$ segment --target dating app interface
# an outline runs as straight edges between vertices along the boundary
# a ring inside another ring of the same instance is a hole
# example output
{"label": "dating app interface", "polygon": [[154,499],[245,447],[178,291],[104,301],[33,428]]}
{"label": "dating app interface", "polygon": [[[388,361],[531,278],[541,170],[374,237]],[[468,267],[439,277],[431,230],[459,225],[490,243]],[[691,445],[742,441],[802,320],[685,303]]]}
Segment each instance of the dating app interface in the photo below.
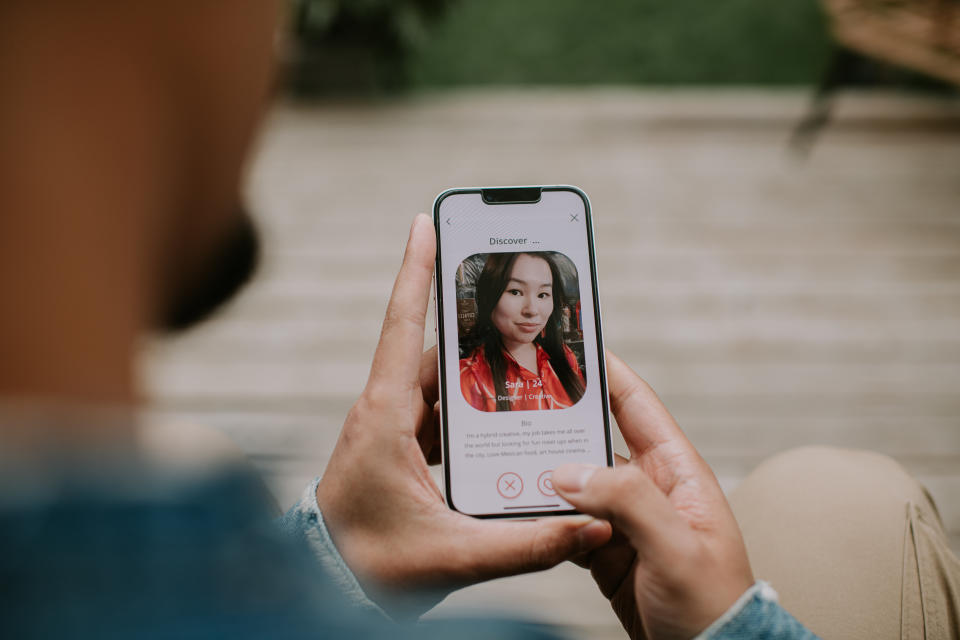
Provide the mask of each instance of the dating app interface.
{"label": "dating app interface", "polygon": [[553,489],[551,472],[566,462],[607,464],[607,438],[603,416],[604,392],[599,373],[598,329],[596,325],[587,217],[584,202],[575,191],[544,191],[538,204],[485,204],[480,193],[453,193],[441,200],[437,214],[440,237],[447,428],[447,461],[453,505],[462,512],[480,515],[566,510],[571,508]]}

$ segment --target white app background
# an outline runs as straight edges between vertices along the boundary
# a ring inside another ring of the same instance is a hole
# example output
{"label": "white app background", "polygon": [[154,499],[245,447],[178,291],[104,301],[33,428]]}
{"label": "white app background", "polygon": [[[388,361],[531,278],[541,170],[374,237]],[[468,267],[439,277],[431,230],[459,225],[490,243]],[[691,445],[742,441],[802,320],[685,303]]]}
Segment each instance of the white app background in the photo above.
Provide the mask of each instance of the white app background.
{"label": "white app background", "polygon": [[[598,367],[599,360],[585,206],[578,194],[570,191],[544,191],[539,204],[487,205],[479,193],[452,194],[443,199],[437,214],[441,239],[443,318],[448,447],[448,466],[454,507],[468,514],[502,514],[571,509],[553,490],[549,472],[564,463],[577,462],[606,465],[606,439],[603,418],[603,394]],[[472,407],[463,397],[460,386],[456,283],[456,270],[462,261],[475,253],[553,251],[566,255],[575,265],[579,279],[585,370],[585,391],[583,397],[568,409],[484,412]],[[524,240],[513,244],[491,244],[490,238]]]}

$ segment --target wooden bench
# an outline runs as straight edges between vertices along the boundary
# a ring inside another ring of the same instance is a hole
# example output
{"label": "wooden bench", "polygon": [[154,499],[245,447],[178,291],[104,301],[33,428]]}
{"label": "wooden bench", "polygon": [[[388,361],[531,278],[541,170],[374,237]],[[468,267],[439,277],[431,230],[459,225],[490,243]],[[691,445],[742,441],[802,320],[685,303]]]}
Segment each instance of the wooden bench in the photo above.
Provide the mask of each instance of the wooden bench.
{"label": "wooden bench", "polygon": [[858,63],[865,59],[879,61],[909,70],[943,82],[960,86],[960,0],[823,0],[836,47],[830,64],[816,91],[811,109],[795,130],[792,145],[803,153],[811,147],[815,134],[828,122],[833,97],[837,90],[849,83]]}

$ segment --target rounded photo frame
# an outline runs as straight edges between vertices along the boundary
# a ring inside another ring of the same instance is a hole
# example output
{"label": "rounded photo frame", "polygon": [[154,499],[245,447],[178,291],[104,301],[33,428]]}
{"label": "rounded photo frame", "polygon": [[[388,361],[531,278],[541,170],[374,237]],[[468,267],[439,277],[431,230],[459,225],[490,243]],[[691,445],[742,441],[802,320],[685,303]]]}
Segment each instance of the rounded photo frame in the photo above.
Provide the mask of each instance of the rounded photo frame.
{"label": "rounded photo frame", "polygon": [[560,410],[571,407],[583,397],[586,385],[578,268],[568,256],[556,251],[517,251],[473,254],[461,261],[456,272],[457,321],[460,364],[460,385],[463,398],[473,408],[483,412]]}

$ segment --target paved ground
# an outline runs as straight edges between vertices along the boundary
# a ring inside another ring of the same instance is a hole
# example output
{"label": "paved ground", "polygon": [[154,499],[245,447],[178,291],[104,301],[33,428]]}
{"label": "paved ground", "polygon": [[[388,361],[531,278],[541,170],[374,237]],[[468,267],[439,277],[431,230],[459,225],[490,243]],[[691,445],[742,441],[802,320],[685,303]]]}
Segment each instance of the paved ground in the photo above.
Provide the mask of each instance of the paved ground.
{"label": "paved ground", "polygon": [[[834,123],[804,162],[786,152],[786,136],[805,104],[805,94],[603,91],[455,93],[394,103],[278,107],[272,114],[252,176],[251,196],[266,235],[267,255],[259,280],[220,319],[171,345],[151,346],[146,376],[158,417],[203,421],[229,433],[267,475],[283,504],[290,504],[308,477],[322,470],[344,415],[363,385],[410,219],[446,187],[491,184],[571,183],[583,187],[593,199],[607,342],[653,384],[729,490],[765,455],[801,444],[820,443],[875,449],[892,455],[926,483],[938,502],[955,547],[960,547],[960,105],[892,96],[846,96]],[[589,637],[621,637],[617,622],[582,571],[568,565],[540,575],[505,580],[461,591],[439,607],[489,606],[563,624]]]}

